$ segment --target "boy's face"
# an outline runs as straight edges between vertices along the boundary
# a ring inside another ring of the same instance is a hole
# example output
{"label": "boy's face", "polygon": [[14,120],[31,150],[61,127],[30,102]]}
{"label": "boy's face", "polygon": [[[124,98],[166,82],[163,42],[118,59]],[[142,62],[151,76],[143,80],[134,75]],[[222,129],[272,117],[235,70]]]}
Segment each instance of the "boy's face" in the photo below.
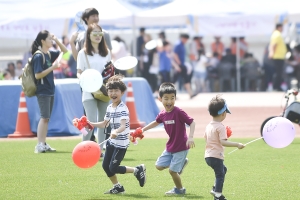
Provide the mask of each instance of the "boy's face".
{"label": "boy's face", "polygon": [[98,24],[99,20],[99,16],[96,14],[92,15],[91,14],[88,18],[84,18],[86,19],[88,25],[94,23]]}
{"label": "boy's face", "polygon": [[119,89],[108,89],[108,95],[111,100],[113,104],[114,105],[118,105],[120,103],[122,96],[124,93],[125,92],[123,92]]}
{"label": "boy's face", "polygon": [[162,103],[166,111],[166,112],[170,112],[174,109],[174,105],[175,103],[176,97],[174,93],[170,94],[164,94],[161,99],[160,97],[159,99]]}
{"label": "boy's face", "polygon": [[164,45],[164,49],[166,52],[170,52],[171,50],[171,45],[166,45],[165,47]]}
{"label": "boy's face", "polygon": [[17,63],[17,67],[18,69],[22,69],[22,63]]}

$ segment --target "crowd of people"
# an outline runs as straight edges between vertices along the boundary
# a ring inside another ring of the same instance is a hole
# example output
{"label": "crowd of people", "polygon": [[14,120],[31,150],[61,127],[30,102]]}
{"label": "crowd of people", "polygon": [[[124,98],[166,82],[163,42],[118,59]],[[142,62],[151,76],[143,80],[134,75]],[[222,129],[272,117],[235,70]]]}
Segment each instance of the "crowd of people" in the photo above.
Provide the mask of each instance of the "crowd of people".
{"label": "crowd of people", "polygon": [[[283,28],[282,24],[277,24],[264,53],[262,62],[259,61],[249,49],[248,44],[244,37],[232,37],[230,45],[226,47],[219,36],[215,36],[215,41],[210,44],[208,49],[203,42],[204,38],[200,36],[195,36],[191,38],[188,34],[180,34],[179,41],[173,44],[167,39],[164,32],[159,32],[158,39],[162,41],[154,48],[150,50],[145,48],[145,44],[149,41],[150,35],[146,33],[144,28],[140,28],[140,35],[137,41],[137,53],[140,63],[138,67],[138,75],[143,77],[148,80],[153,92],[157,91],[158,85],[166,81],[170,81],[176,84],[181,91],[183,86],[185,90],[191,98],[202,92],[218,92],[237,91],[237,73],[240,73],[241,91],[283,91],[290,87],[290,81],[292,78],[299,80],[300,58],[299,60],[300,44],[292,48],[284,43],[284,39],[281,33]],[[237,71],[237,64],[239,64],[239,71]],[[153,70],[156,66],[158,70]],[[237,47],[237,40],[239,44]]]}
{"label": "crowd of people", "polygon": [[[140,28],[140,34],[136,40],[136,56],[138,60],[138,66],[134,69],[123,71],[117,71],[125,76],[136,76],[145,78],[148,82],[155,96],[157,96],[158,86],[164,82],[170,82],[175,83],[180,91],[184,90],[189,94],[191,98],[202,92],[218,92],[237,91],[237,73],[240,73],[241,91],[281,91],[289,88],[291,79],[300,79],[300,44],[292,48],[285,44],[281,33],[283,28],[282,24],[277,24],[269,44],[267,43],[261,64],[256,57],[252,54],[244,37],[232,37],[230,44],[226,47],[219,36],[214,37],[215,41],[211,43],[209,47],[205,46],[203,42],[204,38],[200,36],[191,36],[185,33],[180,34],[178,41],[173,44],[168,40],[164,31],[161,31],[156,38],[152,38],[147,32],[145,28]],[[77,78],[77,64],[76,59],[77,55],[71,45],[74,41],[70,42],[68,36],[63,36],[60,41],[67,47],[68,53],[63,56],[61,67],[54,70],[54,76],[56,79],[63,78]],[[133,48],[124,41],[121,37],[117,36],[111,38],[107,31],[104,30],[106,41],[110,51],[112,60],[116,60],[122,57],[133,54]],[[0,72],[0,80],[18,80],[27,61],[30,56],[30,52],[25,52],[23,61],[19,60],[15,63],[9,62],[6,69]],[[157,39],[157,46],[149,48],[146,44]],[[117,48],[113,50],[111,41],[118,43]],[[54,43],[50,50],[58,50],[56,43]],[[239,64],[240,68],[237,72],[237,55],[239,55]],[[237,41],[239,41],[239,50],[237,53]],[[80,37],[84,37],[82,33]]]}

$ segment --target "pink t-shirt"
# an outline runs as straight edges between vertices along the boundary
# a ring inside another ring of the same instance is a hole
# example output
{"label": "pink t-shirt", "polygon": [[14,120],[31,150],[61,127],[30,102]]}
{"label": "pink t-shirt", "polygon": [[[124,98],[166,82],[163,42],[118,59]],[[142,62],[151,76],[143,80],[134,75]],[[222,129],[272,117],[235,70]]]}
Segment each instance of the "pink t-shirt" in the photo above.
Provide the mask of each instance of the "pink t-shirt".
{"label": "pink t-shirt", "polygon": [[218,158],[224,160],[224,148],[221,143],[220,140],[223,139],[227,139],[226,129],[224,125],[220,122],[212,121],[206,127],[204,137],[206,141],[205,154],[205,158],[207,157],[211,157]]}
{"label": "pink t-shirt", "polygon": [[169,139],[166,145],[166,150],[169,152],[173,153],[178,152],[189,149],[190,148],[186,146],[187,139],[185,123],[189,125],[193,122],[193,118],[189,117],[184,111],[179,108],[175,106],[173,110],[171,112],[167,112],[164,110],[160,112],[156,118],[156,122],[159,123],[163,123],[166,131],[169,136]]}

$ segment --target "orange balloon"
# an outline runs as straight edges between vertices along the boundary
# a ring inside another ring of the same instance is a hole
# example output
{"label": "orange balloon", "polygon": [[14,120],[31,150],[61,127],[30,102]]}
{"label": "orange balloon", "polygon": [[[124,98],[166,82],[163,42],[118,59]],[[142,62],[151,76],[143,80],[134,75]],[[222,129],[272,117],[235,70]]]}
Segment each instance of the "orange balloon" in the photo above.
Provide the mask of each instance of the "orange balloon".
{"label": "orange balloon", "polygon": [[94,166],[99,161],[101,152],[100,148],[98,144],[92,141],[83,141],[76,145],[74,149],[73,148],[72,157],[73,161],[78,167],[83,168],[89,168]]}

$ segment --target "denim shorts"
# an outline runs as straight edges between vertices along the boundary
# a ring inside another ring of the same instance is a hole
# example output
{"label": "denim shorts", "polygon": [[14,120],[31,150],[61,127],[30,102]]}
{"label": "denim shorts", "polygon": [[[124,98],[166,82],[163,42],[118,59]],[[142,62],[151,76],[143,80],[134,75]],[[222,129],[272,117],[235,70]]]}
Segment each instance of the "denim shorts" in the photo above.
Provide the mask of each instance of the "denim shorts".
{"label": "denim shorts", "polygon": [[50,117],[51,115],[54,102],[54,96],[37,95],[38,105],[39,105],[41,118],[46,119],[50,119]]}
{"label": "denim shorts", "polygon": [[165,149],[159,158],[158,156],[158,158],[155,165],[157,166],[164,167],[169,167],[170,170],[174,172],[180,172],[182,168],[186,158],[188,151],[189,150],[186,150],[174,153],[167,152]]}

